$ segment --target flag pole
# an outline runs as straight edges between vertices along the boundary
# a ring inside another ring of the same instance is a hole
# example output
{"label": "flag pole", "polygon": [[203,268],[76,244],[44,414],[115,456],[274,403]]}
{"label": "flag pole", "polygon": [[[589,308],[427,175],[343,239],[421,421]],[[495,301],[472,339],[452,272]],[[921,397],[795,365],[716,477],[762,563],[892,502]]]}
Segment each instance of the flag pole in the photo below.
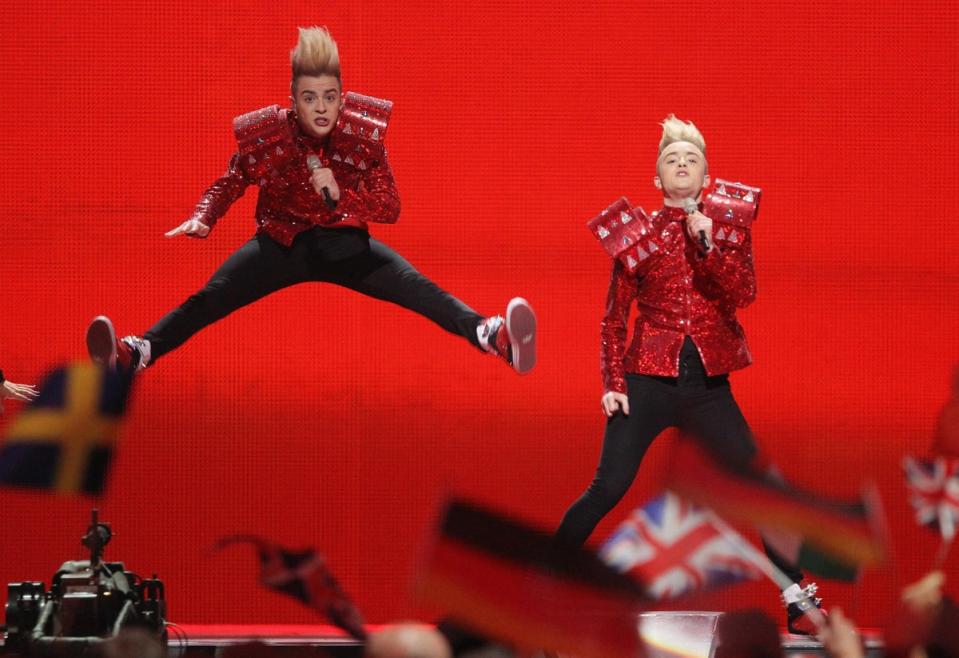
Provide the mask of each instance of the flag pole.
{"label": "flag pole", "polygon": [[945,504],[940,504],[938,511],[938,519],[941,536],[941,541],[936,554],[933,570],[939,570],[944,563],[949,553],[954,538],[956,533],[956,529],[952,514]]}
{"label": "flag pole", "polygon": [[933,566],[933,570],[940,570],[948,557],[952,544],[952,539],[947,540],[943,539],[940,544]]}
{"label": "flag pole", "polygon": [[[735,530],[730,527],[712,510],[707,510],[711,522],[727,541],[746,558],[751,562],[781,590],[785,590],[795,584],[784,572],[771,562],[767,556],[761,553],[751,544],[743,539]],[[807,613],[817,628],[822,630],[827,624],[826,617],[819,607],[814,605]]]}

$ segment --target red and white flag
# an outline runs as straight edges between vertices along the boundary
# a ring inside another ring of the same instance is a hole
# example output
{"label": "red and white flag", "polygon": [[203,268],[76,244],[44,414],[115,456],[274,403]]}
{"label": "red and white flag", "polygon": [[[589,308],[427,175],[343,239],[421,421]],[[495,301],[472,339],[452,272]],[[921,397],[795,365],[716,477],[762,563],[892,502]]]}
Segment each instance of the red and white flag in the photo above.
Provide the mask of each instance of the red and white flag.
{"label": "red and white flag", "polygon": [[903,466],[910,497],[910,502],[915,510],[915,517],[918,524],[939,530],[945,542],[950,542],[955,536],[959,520],[959,458],[939,456],[931,460],[921,460],[908,456],[904,458]]}
{"label": "red and white flag", "polygon": [[671,599],[700,590],[731,584],[742,580],[759,578],[762,574],[747,555],[714,525],[711,513],[668,492],[634,511],[616,530],[600,550],[600,557],[620,572],[634,576],[646,585],[648,594],[658,599]]}

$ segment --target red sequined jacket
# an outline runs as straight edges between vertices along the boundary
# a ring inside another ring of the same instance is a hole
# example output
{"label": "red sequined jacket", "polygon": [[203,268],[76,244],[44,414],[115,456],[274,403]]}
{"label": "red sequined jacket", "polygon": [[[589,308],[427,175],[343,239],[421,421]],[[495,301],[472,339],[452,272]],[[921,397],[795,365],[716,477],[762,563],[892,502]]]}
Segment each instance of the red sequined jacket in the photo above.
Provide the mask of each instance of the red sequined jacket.
{"label": "red sequined jacket", "polygon": [[[344,162],[326,157],[327,140],[319,140],[305,134],[300,128],[292,112],[288,115],[297,152],[277,174],[260,180],[254,180],[237,153],[233,156],[226,172],[205,191],[191,217],[212,228],[216,222],[244,192],[247,186],[257,183],[260,187],[255,216],[258,229],[284,245],[291,245],[296,235],[317,225],[333,228],[352,227],[367,229],[367,222],[392,223],[398,221],[400,202],[390,167],[385,156],[375,165],[362,170]],[[340,189],[340,198],[335,210],[330,210],[322,197],[312,186],[306,160],[310,153],[317,154],[324,166],[330,168]]]}
{"label": "red sequined jacket", "polygon": [[[663,248],[646,262],[636,274],[631,274],[619,261],[615,261],[607,299],[607,308],[601,324],[601,368],[606,391],[626,392],[625,372],[677,377],[679,354],[685,335],[693,337],[708,375],[723,374],[749,365],[751,360],[744,333],[735,316],[735,308],[747,306],[755,299],[756,291],[749,228],[740,228],[730,231],[728,226],[713,222],[713,249],[705,258],[687,236],[683,209],[667,207],[652,216],[653,228],[659,230]],[[634,299],[639,310],[630,345],[626,350],[628,316]]]}

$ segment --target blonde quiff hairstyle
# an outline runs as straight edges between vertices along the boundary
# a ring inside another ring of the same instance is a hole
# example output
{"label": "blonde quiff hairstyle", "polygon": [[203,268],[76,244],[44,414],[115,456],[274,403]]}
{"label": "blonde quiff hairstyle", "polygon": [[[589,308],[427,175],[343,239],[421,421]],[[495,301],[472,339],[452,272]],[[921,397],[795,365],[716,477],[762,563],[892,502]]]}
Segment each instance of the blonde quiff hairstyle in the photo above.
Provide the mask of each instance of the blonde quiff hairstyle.
{"label": "blonde quiff hairstyle", "polygon": [[298,27],[299,34],[296,46],[292,49],[290,55],[292,72],[291,87],[295,93],[295,84],[298,77],[303,76],[314,76],[331,75],[337,78],[342,87],[339,56],[337,44],[325,27],[312,26],[308,28]]}
{"label": "blonde quiff hairstyle", "polygon": [[676,142],[683,141],[691,143],[698,147],[705,156],[706,150],[706,146],[704,138],[702,134],[699,130],[691,121],[685,122],[677,118],[674,114],[670,114],[667,118],[662,121],[663,132],[659,147],[660,155],[668,145]]}

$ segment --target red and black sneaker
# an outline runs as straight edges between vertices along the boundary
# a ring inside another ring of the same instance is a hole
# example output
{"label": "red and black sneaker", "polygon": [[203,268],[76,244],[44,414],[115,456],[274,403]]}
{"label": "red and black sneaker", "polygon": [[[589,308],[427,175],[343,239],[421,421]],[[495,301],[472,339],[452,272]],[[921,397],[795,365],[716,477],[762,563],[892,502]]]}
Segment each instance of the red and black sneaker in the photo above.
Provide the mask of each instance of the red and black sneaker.
{"label": "red and black sneaker", "polygon": [[815,582],[803,587],[799,583],[794,591],[786,590],[783,594],[783,599],[787,609],[787,628],[789,633],[799,635],[816,635],[823,624],[828,613],[821,607],[821,599],[816,597],[818,587]]}
{"label": "red and black sneaker", "polygon": [[507,306],[506,317],[496,316],[486,319],[481,327],[481,345],[488,351],[501,357],[520,374],[525,374],[533,368],[536,362],[536,317],[530,305],[525,299],[517,297],[512,299]]}
{"label": "red and black sneaker", "polygon": [[88,353],[92,361],[107,368],[122,371],[131,371],[145,368],[149,360],[149,343],[135,336],[130,336],[123,339],[118,339],[112,322],[107,316],[97,316],[91,322],[87,329],[86,338]]}

